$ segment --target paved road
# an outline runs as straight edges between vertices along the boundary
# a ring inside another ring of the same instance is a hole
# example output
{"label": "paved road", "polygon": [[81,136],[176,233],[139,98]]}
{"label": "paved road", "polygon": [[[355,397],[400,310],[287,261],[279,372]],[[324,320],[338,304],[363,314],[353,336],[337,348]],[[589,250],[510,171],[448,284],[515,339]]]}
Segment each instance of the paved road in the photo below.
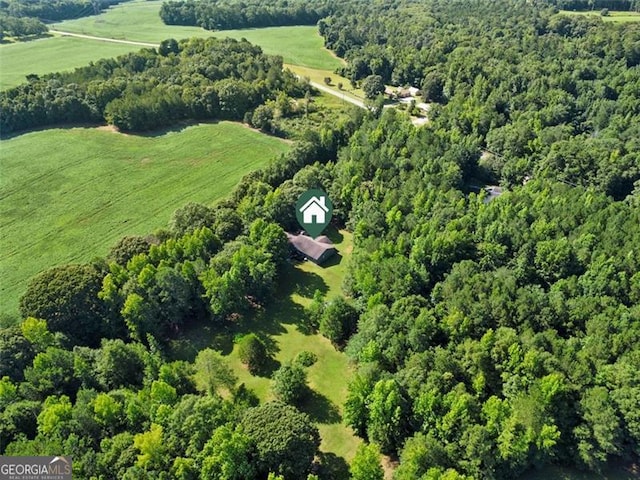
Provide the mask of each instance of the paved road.
{"label": "paved road", "polygon": [[[133,45],[145,47],[158,47],[158,44],[109,38],[75,33],[56,30],[49,30],[50,33],[67,36],[91,40],[116,43]],[[355,105],[361,108],[366,108],[364,102],[349,96],[316,82],[310,81],[310,84],[315,88],[324,92],[335,96],[345,101]]]}
{"label": "paved road", "polygon": [[85,39],[100,41],[133,45],[147,47],[158,47],[159,44],[150,43],[133,41],[116,39],[87,35],[55,30],[49,30],[50,33],[66,36],[75,37]]}

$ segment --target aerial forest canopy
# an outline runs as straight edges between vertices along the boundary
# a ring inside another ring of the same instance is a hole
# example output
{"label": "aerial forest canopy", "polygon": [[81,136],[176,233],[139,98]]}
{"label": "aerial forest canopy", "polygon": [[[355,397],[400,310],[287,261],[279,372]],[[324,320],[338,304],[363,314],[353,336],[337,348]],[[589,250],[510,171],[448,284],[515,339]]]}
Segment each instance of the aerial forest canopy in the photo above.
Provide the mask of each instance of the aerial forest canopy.
{"label": "aerial forest canopy", "polygon": [[[228,199],[213,207],[191,203],[177,210],[167,228],[147,237],[124,237],[103,261],[55,267],[33,278],[19,305],[24,322],[0,331],[0,454],[26,455],[47,450],[72,454],[78,478],[264,479],[275,472],[287,480],[336,478],[323,467],[318,430],[310,418],[292,406],[306,382],[302,365],[289,363],[280,370],[274,392],[280,401],[261,403],[234,376],[223,355],[208,349],[193,353],[183,333],[199,323],[218,333],[276,299],[291,268],[285,232],[296,227],[291,205],[308,188],[323,188],[333,200],[335,223],[353,232],[353,251],[343,284],[344,297],[327,301],[319,291],[307,308],[295,312],[352,359],[355,371],[341,415],[356,434],[369,443],[352,464],[353,478],[380,478],[378,469],[370,477],[356,474],[377,462],[377,450],[400,460],[393,479],[512,479],[552,463],[600,473],[612,465],[638,465],[640,448],[640,25],[604,23],[599,17],[561,15],[549,2],[400,0],[393,2],[347,2],[318,21],[326,45],[348,61],[341,71],[355,83],[377,74],[388,84],[417,86],[431,106],[428,125],[416,128],[405,113],[394,109],[359,110],[346,120],[327,115],[324,124],[301,133],[289,152],[243,179]],[[191,39],[101,62],[73,72],[38,78],[0,95],[3,132],[75,120],[108,120],[126,129],[144,129],[186,118],[250,118],[280,94],[303,96],[307,87],[282,69],[282,61],[243,41]],[[248,367],[256,372],[269,354],[258,336],[238,340]],[[489,199],[481,185],[500,184],[505,193]],[[265,2],[244,2],[245,7],[267,8]],[[307,2],[310,8],[335,4]]]}
{"label": "aerial forest canopy", "polygon": [[395,10],[373,4],[360,13],[332,16],[318,23],[326,45],[348,61],[341,73],[355,82],[374,74],[395,85],[411,85],[421,88],[426,101],[435,102],[430,115],[436,128],[442,128],[492,153],[480,162],[482,173],[494,180],[501,179],[507,185],[515,185],[532,175],[548,177],[578,185],[594,185],[620,200],[632,191],[634,182],[640,178],[638,155],[640,92],[640,29],[637,24],[623,25],[604,24],[600,18],[558,15],[550,8],[525,2],[498,2],[431,1],[417,10],[416,2],[400,2]]}

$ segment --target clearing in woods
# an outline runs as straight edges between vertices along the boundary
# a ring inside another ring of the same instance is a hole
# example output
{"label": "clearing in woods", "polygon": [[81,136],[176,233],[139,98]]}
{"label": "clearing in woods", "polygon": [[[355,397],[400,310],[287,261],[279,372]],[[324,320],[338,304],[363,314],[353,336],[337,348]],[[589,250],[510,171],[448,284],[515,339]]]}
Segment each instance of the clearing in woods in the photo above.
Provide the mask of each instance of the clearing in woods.
{"label": "clearing in woods", "polygon": [[244,175],[263,166],[273,157],[289,148],[287,142],[257,132],[235,123],[222,122],[215,124],[201,124],[145,136],[124,135],[102,128],[58,128],[28,133],[1,141],[0,176],[0,300],[1,313],[10,316],[17,314],[18,300],[31,276],[54,265],[88,261],[97,256],[105,256],[112,245],[125,235],[146,234],[166,225],[173,211],[191,201],[209,204],[227,195]]}
{"label": "clearing in woods", "polygon": [[600,10],[586,11],[576,11],[560,10],[559,14],[574,15],[579,15],[596,16],[601,17],[603,21],[608,22],[621,23],[640,22],[640,12],[618,11],[610,11],[608,16],[601,16]]}
{"label": "clearing in woods", "polygon": [[[341,294],[341,287],[351,255],[353,238],[351,233],[329,227],[327,233],[337,247],[339,254],[322,267],[307,261],[288,266],[273,302],[263,310],[251,315],[222,334],[217,333],[208,326],[199,325],[188,332],[185,339],[174,344],[178,358],[192,360],[199,350],[210,347],[223,352],[229,359],[231,365],[238,378],[263,401],[274,400],[269,375],[283,363],[292,359],[303,350],[317,354],[317,363],[307,369],[310,391],[299,407],[317,423],[322,439],[321,448],[326,461],[331,467],[331,479],[349,479],[347,463],[351,461],[361,440],[344,424],[343,407],[347,393],[347,386],[353,373],[353,367],[344,353],[336,350],[328,340],[319,334],[311,332],[308,327],[305,307],[310,304],[316,290],[321,291],[327,300]],[[232,343],[233,338],[252,332],[263,338],[275,360],[259,375],[253,376],[240,361],[237,347]]]}

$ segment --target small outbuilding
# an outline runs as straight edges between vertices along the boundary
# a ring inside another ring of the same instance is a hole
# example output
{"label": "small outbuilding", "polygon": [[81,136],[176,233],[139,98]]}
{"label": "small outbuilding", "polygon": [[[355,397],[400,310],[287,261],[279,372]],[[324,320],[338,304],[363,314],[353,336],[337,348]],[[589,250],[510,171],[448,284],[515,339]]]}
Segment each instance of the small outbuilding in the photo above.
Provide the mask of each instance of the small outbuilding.
{"label": "small outbuilding", "polygon": [[299,254],[311,261],[319,265],[323,264],[325,262],[338,252],[329,238],[325,236],[320,236],[315,239],[303,234],[295,235],[287,232],[287,237],[292,248]]}

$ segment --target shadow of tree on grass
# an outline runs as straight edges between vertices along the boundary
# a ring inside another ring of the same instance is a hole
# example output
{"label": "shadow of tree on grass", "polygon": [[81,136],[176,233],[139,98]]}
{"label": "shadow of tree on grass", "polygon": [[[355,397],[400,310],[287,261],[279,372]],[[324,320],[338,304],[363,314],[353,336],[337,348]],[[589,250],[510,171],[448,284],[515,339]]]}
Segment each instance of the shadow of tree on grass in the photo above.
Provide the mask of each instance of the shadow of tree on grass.
{"label": "shadow of tree on grass", "polygon": [[338,407],[330,400],[325,396],[315,390],[309,389],[299,407],[299,409],[310,416],[313,421],[324,424],[336,424],[341,422],[342,420]]}
{"label": "shadow of tree on grass", "polygon": [[344,238],[344,236],[335,226],[332,225],[326,230],[325,235],[335,244],[339,244],[343,242]]}
{"label": "shadow of tree on grass", "polygon": [[320,452],[318,455],[319,466],[318,471],[319,477],[324,479],[341,480],[346,480],[350,478],[349,467],[345,459],[330,452]]}
{"label": "shadow of tree on grass", "polygon": [[280,368],[281,362],[271,356],[254,372],[255,376],[266,378],[271,378],[274,372]]}
{"label": "shadow of tree on grass", "polygon": [[318,274],[311,272],[306,272],[299,269],[293,268],[291,272],[287,272],[287,283],[291,286],[289,294],[295,293],[305,298],[312,298],[316,291],[317,290],[324,294],[328,293],[329,288],[324,279]]}

